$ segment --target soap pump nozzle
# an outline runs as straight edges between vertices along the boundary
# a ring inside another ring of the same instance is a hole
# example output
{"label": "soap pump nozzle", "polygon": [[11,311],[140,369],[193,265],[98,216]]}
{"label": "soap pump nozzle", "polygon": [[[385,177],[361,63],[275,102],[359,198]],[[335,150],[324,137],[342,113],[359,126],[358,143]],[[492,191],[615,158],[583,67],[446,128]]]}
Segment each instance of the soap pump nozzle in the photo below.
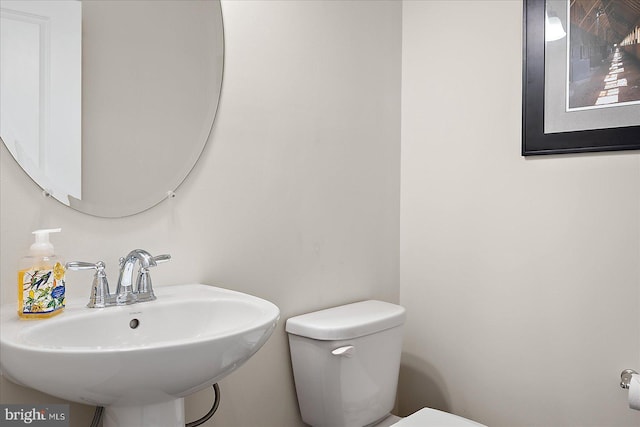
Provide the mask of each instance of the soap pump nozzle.
{"label": "soap pump nozzle", "polygon": [[49,238],[49,233],[60,232],[62,228],[56,228],[54,229],[42,229],[31,232],[36,236],[35,241],[30,247],[30,251],[31,255],[35,255],[50,256],[54,254],[54,246],[50,243]]}

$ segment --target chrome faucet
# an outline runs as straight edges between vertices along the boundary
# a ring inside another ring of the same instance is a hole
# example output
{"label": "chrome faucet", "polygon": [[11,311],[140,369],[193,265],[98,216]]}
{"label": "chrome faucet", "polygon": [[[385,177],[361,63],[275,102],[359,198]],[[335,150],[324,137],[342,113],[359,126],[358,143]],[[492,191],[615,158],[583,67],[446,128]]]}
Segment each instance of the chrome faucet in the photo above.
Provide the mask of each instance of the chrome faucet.
{"label": "chrome faucet", "polygon": [[[116,305],[126,305],[135,303],[155,300],[149,269],[172,258],[169,254],[153,256],[143,249],[134,249],[126,257],[120,258],[120,270],[118,283],[115,294],[110,294],[106,275],[104,262],[100,261],[96,263],[78,262],[70,262],[66,264],[66,268],[72,270],[81,270],[96,269],[93,283],[90,300],[87,306],[93,308],[98,308]],[[140,265],[135,289],[133,285],[133,271],[137,261]]]}
{"label": "chrome faucet", "polygon": [[[149,253],[142,249],[134,249],[125,257],[120,258],[120,273],[118,283],[116,290],[116,303],[120,305],[125,304],[155,300],[156,298],[153,292],[151,277],[148,270],[159,263],[169,261],[172,257],[167,254],[154,257]],[[133,285],[133,270],[137,260],[140,265],[135,291]]]}

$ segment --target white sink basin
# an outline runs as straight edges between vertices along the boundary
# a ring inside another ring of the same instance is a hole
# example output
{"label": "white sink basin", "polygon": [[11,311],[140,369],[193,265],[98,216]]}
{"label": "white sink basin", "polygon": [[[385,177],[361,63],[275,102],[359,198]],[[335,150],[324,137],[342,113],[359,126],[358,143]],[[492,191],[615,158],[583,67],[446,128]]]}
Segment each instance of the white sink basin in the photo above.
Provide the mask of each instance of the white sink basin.
{"label": "white sink basin", "polygon": [[[0,368],[3,374],[15,382],[67,400],[107,407],[105,425],[133,427],[131,416],[138,418],[136,414],[124,414],[128,411],[147,413],[151,407],[156,415],[162,415],[162,425],[170,425],[162,408],[180,411],[183,397],[212,385],[235,370],[253,355],[269,338],[279,318],[279,310],[274,304],[256,297],[207,285],[191,284],[156,288],[157,301],[100,309],[84,307],[85,301],[68,304],[64,312],[50,319],[24,320],[18,318],[14,304],[2,306],[0,338]],[[184,425],[184,413],[178,415],[175,425]]]}

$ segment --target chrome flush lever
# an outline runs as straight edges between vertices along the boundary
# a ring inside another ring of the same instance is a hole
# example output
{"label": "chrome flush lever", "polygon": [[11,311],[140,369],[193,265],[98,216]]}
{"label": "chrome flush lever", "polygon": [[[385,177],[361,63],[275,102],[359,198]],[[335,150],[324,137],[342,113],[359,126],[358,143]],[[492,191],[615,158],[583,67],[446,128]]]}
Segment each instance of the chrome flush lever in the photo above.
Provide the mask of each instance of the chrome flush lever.
{"label": "chrome flush lever", "polygon": [[331,353],[336,356],[348,357],[352,357],[354,355],[355,351],[355,347],[352,345],[348,345],[346,346],[340,347],[333,350]]}

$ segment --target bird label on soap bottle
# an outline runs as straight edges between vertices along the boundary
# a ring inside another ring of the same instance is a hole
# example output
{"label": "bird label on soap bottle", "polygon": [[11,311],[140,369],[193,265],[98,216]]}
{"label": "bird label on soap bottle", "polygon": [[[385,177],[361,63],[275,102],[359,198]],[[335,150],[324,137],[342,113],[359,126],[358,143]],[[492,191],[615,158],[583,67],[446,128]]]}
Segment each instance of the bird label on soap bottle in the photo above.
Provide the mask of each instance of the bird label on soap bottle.
{"label": "bird label on soap bottle", "polygon": [[26,317],[48,317],[64,308],[65,304],[65,271],[64,266],[58,262],[51,266],[34,267],[19,271],[18,276],[18,282],[21,287],[18,293],[18,311],[21,316]]}

